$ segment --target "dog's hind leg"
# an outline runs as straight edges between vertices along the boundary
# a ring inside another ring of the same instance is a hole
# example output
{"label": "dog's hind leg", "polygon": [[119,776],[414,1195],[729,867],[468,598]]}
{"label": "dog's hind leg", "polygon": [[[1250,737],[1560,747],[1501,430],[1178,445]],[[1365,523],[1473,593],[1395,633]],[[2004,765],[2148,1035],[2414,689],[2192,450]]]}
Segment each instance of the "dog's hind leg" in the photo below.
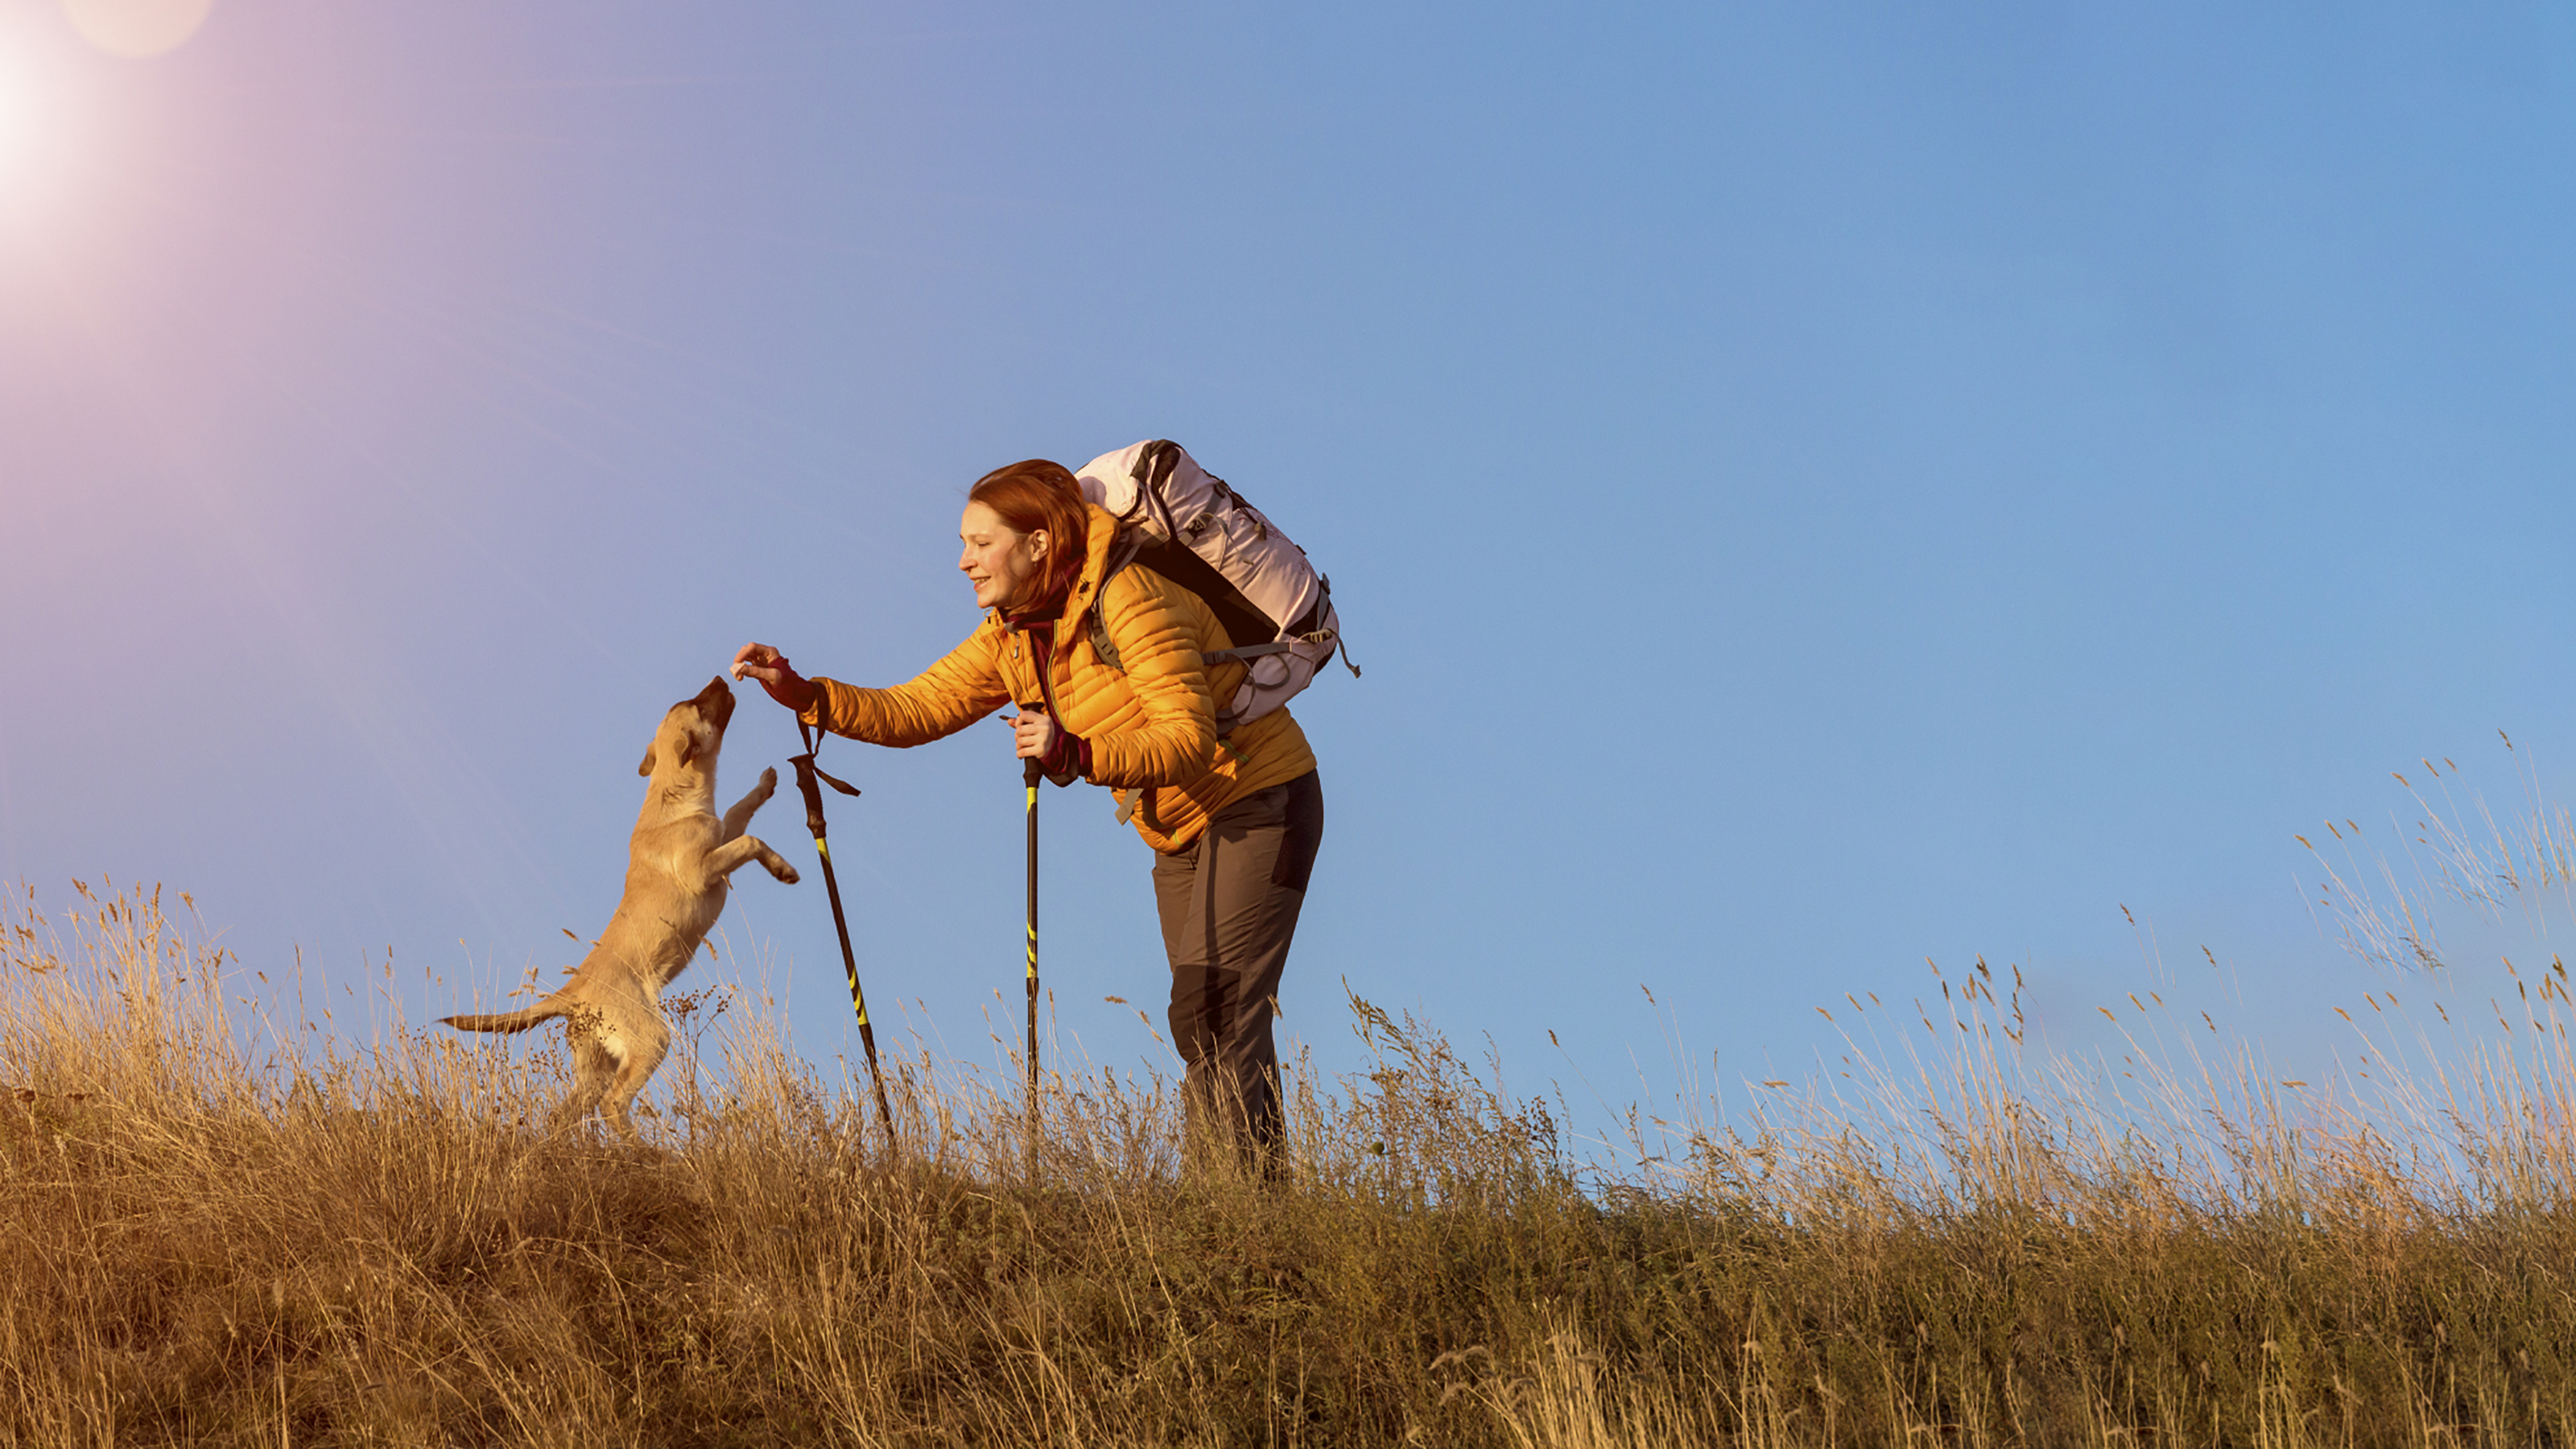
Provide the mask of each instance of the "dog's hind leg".
{"label": "dog's hind leg", "polygon": [[777,771],[773,768],[765,768],[757,786],[723,814],[720,843],[733,841],[743,835],[753,815],[774,795],[777,783]]}
{"label": "dog's hind leg", "polygon": [[635,1020],[620,1037],[621,1058],[601,1100],[602,1113],[629,1143],[641,1140],[630,1115],[631,1104],[666,1058],[671,1040],[668,1026],[656,1015]]}
{"label": "dog's hind leg", "polygon": [[571,1092],[554,1113],[553,1126],[559,1131],[579,1126],[601,1102],[614,1083],[619,1063],[618,1056],[593,1028],[586,1031],[577,1026],[567,1043],[575,1068],[575,1083]]}

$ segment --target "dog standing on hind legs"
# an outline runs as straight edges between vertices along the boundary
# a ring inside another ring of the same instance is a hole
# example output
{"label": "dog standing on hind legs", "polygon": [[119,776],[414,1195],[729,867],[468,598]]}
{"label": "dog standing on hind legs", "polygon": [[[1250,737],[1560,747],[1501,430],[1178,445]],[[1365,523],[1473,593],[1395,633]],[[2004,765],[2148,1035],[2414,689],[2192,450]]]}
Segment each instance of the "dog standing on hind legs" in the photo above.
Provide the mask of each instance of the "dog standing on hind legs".
{"label": "dog standing on hind legs", "polygon": [[721,677],[665,713],[638,771],[653,782],[633,832],[623,896],[605,930],[567,983],[534,1005],[512,1013],[450,1016],[442,1021],[461,1030],[516,1033],[557,1017],[566,1018],[577,1086],[558,1112],[558,1123],[577,1123],[596,1108],[629,1142],[637,1139],[629,1107],[668,1054],[671,1037],[658,994],[687,967],[723,910],[731,872],[755,859],[782,883],[797,883],[799,873],[770,846],[745,832],[751,817],[776,791],[776,770],[764,769],[759,784],[719,818],[714,808],[716,764],[736,700]]}

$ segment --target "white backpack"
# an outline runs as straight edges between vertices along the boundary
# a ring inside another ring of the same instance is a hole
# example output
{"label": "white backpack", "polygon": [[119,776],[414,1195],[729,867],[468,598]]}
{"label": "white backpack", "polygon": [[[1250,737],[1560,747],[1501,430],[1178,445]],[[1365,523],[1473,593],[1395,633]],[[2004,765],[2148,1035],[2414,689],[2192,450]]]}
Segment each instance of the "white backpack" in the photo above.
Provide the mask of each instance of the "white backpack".
{"label": "white backpack", "polygon": [[[1205,472],[1180,446],[1167,440],[1148,440],[1095,459],[1076,471],[1084,497],[1118,518],[1120,527],[1097,598],[1105,600],[1108,584],[1129,562],[1141,564],[1199,595],[1225,626],[1236,647],[1205,654],[1206,665],[1241,659],[1250,670],[1244,683],[1217,713],[1219,734],[1275,710],[1305,688],[1342,645],[1327,579],[1316,571],[1298,546],[1221,479]],[[1095,603],[1088,628],[1095,651],[1113,668],[1123,668]],[[1343,662],[1356,678],[1361,672],[1343,650]]]}

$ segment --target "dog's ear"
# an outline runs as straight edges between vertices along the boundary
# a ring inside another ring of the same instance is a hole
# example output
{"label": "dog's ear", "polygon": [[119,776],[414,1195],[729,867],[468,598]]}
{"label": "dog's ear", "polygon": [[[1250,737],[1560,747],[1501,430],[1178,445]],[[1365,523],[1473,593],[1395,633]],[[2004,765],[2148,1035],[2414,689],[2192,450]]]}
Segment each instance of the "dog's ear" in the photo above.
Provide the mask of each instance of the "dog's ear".
{"label": "dog's ear", "polygon": [[700,742],[696,731],[684,730],[681,735],[677,767],[684,768],[693,763],[700,753]]}
{"label": "dog's ear", "polygon": [[639,775],[649,778],[653,773],[657,761],[658,741],[656,746],[649,747],[643,758],[638,771]]}

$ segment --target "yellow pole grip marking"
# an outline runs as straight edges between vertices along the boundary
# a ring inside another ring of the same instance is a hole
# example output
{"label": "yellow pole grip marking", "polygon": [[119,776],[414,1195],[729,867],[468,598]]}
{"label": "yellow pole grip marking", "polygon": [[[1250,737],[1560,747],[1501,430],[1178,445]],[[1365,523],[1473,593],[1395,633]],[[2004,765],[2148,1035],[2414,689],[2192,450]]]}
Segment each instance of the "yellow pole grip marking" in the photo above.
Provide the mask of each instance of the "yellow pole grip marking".
{"label": "yellow pole grip marking", "polygon": [[814,837],[814,844],[819,857],[828,860],[828,846],[825,839],[821,837]]}

